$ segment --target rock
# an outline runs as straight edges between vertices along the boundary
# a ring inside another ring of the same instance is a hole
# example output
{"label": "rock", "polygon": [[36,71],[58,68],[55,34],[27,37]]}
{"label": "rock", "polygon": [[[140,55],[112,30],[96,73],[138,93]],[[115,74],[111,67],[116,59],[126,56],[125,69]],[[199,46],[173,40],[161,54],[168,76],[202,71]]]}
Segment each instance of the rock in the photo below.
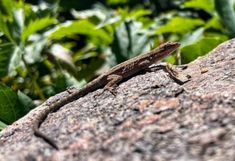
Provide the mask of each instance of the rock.
{"label": "rock", "polygon": [[[120,84],[117,90],[117,95],[115,96],[108,92],[104,92],[100,89],[72,102],[62,107],[57,111],[48,116],[41,126],[40,130],[55,140],[61,150],[58,151],[54,149],[40,138],[34,136],[31,128],[33,120],[37,114],[45,108],[45,104],[38,107],[24,117],[8,127],[0,133],[0,160],[6,161],[35,160],[39,161],[44,160],[60,161],[67,160],[94,160],[106,161],[110,160],[114,161],[133,160],[180,161],[207,161],[211,160],[215,161],[219,161],[223,160],[230,161],[234,160],[235,148],[235,38],[220,45],[204,57],[201,57],[187,65],[187,68],[180,72],[191,76],[191,80],[181,85],[174,81],[165,71],[161,70],[150,72],[142,73]],[[49,99],[54,100],[66,97],[66,92],[63,92]]]}

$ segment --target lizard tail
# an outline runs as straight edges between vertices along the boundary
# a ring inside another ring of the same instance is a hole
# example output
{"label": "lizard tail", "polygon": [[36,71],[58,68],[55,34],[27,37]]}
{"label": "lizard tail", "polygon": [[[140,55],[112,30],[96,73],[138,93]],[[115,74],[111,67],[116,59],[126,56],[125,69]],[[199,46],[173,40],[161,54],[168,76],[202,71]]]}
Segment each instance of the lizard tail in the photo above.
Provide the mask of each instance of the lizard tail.
{"label": "lizard tail", "polygon": [[45,135],[44,133],[40,132],[38,128],[34,128],[34,135],[41,138],[54,148],[57,150],[59,150],[59,149],[54,140],[51,138]]}

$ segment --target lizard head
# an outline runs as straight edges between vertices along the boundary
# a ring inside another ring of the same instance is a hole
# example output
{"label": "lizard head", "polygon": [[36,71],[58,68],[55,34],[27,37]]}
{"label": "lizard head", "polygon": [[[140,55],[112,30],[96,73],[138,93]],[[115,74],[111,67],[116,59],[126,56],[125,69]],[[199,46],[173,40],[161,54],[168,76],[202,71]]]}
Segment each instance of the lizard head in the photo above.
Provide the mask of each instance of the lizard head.
{"label": "lizard head", "polygon": [[163,44],[162,44],[155,49],[151,52],[151,56],[153,61],[156,60],[160,60],[171,54],[173,52],[180,46],[180,43],[176,42],[167,42]]}

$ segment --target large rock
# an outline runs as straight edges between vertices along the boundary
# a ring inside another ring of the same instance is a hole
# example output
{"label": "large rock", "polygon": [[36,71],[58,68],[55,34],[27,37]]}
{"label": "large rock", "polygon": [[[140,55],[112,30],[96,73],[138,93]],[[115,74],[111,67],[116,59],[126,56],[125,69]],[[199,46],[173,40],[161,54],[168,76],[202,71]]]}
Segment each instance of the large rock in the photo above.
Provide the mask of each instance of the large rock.
{"label": "large rock", "polygon": [[[120,84],[117,90],[117,95],[115,96],[108,92],[102,92],[102,89],[93,92],[62,107],[57,111],[48,116],[39,129],[55,140],[61,150],[55,150],[43,140],[33,135],[32,124],[35,116],[46,108],[44,104],[31,111],[30,113],[7,128],[0,133],[0,160],[6,161],[35,160],[39,161],[44,160],[62,161],[63,160],[90,160],[111,161],[136,160],[177,161],[233,161],[235,158],[235,46],[235,38],[220,45],[207,55],[196,60],[188,65],[187,69],[183,70],[182,73],[191,75],[191,80],[182,85],[179,84],[169,77],[168,73],[162,70],[151,72],[142,73]],[[60,99],[67,96],[67,92],[64,92],[49,99],[52,100]]]}

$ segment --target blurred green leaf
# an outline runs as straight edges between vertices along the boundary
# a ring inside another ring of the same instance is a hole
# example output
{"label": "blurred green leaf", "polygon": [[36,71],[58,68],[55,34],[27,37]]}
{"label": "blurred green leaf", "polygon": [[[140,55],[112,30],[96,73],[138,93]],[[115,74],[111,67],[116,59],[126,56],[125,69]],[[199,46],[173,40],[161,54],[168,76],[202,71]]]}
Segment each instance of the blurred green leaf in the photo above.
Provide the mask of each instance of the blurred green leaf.
{"label": "blurred green leaf", "polygon": [[[72,87],[70,86],[80,88],[86,84],[88,82],[84,80],[86,79],[77,80],[79,79],[77,79],[73,76],[67,72],[65,71],[63,71],[55,81],[54,84],[55,86],[53,90],[54,90],[54,93],[53,94],[63,91],[66,87]],[[90,73],[89,74],[90,76]]]}
{"label": "blurred green leaf", "polygon": [[33,42],[25,47],[25,52],[24,57],[27,63],[29,64],[33,64],[37,62],[43,61],[43,49],[48,45],[47,42],[48,44],[47,38],[43,37],[45,36],[39,35],[34,35],[33,39],[31,36],[31,41],[33,41]]}
{"label": "blurred green leaf", "polygon": [[119,21],[120,21],[121,17],[118,13],[113,10],[109,9],[103,5],[101,4],[98,4],[94,5],[93,9],[84,10],[80,11],[72,10],[71,12],[74,17],[78,19],[94,19],[94,17],[99,19],[94,21],[98,24],[97,25],[96,29],[104,27],[108,25],[114,24],[115,23]]}
{"label": "blurred green leaf", "polygon": [[[77,79],[73,76],[68,73],[69,72],[64,71],[62,72],[61,72],[59,76],[54,80],[53,85],[54,85],[53,88],[50,86],[49,86],[45,88],[44,89],[47,94],[47,95],[51,96],[57,93],[61,92],[67,87],[71,87],[71,86],[75,87],[80,88],[86,84],[88,82],[84,80],[86,79],[82,79],[78,81],[78,79]],[[90,73],[86,73],[86,74],[90,75]]]}
{"label": "blurred green leaf", "polygon": [[108,33],[107,33],[102,29],[97,29],[97,27],[93,24],[87,20],[79,20],[81,21],[76,21],[64,23],[64,24],[59,26],[55,31],[51,33],[50,38],[51,39],[60,39],[64,37],[65,36],[69,37],[73,37],[76,34],[80,34],[89,36],[91,38],[97,38],[99,41],[95,43],[109,44],[112,40],[112,39]]}
{"label": "blurred green leaf", "polygon": [[131,19],[135,19],[136,20],[140,18],[151,14],[151,10],[149,10],[145,8],[136,7],[138,8],[134,8],[130,10],[129,8],[120,8],[119,7],[118,12],[122,17],[123,19],[127,20]]}
{"label": "blurred green leaf", "polygon": [[142,28],[142,24],[140,22],[132,21],[127,21],[123,23],[118,27],[116,28],[114,40],[112,46],[112,50],[116,57],[117,63],[120,63],[126,60],[139,54],[150,50],[150,46],[151,40],[149,37],[148,32],[147,30]]}
{"label": "blurred green leaf", "polygon": [[4,123],[0,121],[0,131],[3,129],[7,127],[7,124]]}
{"label": "blurred green leaf", "polygon": [[9,40],[11,42],[19,46],[21,45],[21,36],[24,26],[24,18],[23,11],[22,9],[12,10],[13,14],[13,19],[12,21],[3,17],[0,12],[0,29],[5,35]]}
{"label": "blurred green leaf", "polygon": [[15,46],[11,43],[6,43],[4,44],[0,44],[0,77],[6,76],[8,74],[10,61],[11,59],[11,57],[15,48]]}
{"label": "blurred green leaf", "polygon": [[25,42],[29,36],[43,29],[44,29],[49,26],[55,23],[56,22],[55,18],[51,17],[46,17],[42,18],[39,18],[34,20],[32,19],[27,26],[26,25],[22,34],[22,41]]}
{"label": "blurred green leaf", "polygon": [[83,64],[79,64],[81,68],[82,69],[78,72],[77,76],[77,80],[78,78],[79,82],[85,79],[87,81],[89,81],[94,78],[95,74],[98,68],[99,69],[101,68],[104,63],[104,59],[98,58],[100,57],[92,57],[94,58],[90,58],[90,62],[89,65]]}
{"label": "blurred green leaf", "polygon": [[210,29],[210,28],[219,30],[223,31],[224,30],[222,25],[219,20],[219,17],[215,16],[211,18],[205,25],[205,29]]}
{"label": "blurred green leaf", "polygon": [[23,9],[20,9],[13,11],[13,22],[8,22],[7,25],[8,23],[8,27],[10,30],[11,36],[13,40],[13,42],[19,46],[21,46],[21,35],[23,31],[24,27],[24,13]]}
{"label": "blurred green leaf", "polygon": [[17,70],[20,68],[23,69],[24,67],[24,63],[22,61],[22,52],[20,48],[16,46],[14,46],[14,48],[12,49],[14,49],[11,54],[10,60],[8,64],[8,75],[11,76],[15,76],[17,74]]}
{"label": "blurred green leaf", "polygon": [[128,3],[130,1],[128,0],[107,0],[107,3],[111,5],[124,4]]}
{"label": "blurred green leaf", "polygon": [[14,4],[12,0],[1,0],[0,3],[0,11],[1,15],[7,17],[11,17],[12,16],[12,12],[14,5],[12,4]]}
{"label": "blurred green leaf", "polygon": [[0,30],[3,34],[4,33],[5,36],[12,42],[14,42],[14,40],[11,34],[10,28],[8,27],[6,19],[5,20],[3,16],[0,11]]}
{"label": "blurred green leaf", "polygon": [[160,27],[156,30],[158,34],[159,33],[163,34],[166,33],[179,33],[183,34],[195,28],[196,27],[204,25],[204,21],[203,21],[200,19],[195,19],[184,17],[175,17],[170,20],[164,25]]}
{"label": "blurred green leaf", "polygon": [[137,19],[142,17],[145,16],[146,16],[151,14],[151,10],[146,9],[142,8],[138,8],[131,10],[131,12],[129,13],[130,17],[132,17],[137,18]]}
{"label": "blurred green leaf", "polygon": [[184,8],[191,8],[202,9],[208,11],[212,11],[214,8],[214,1],[212,0],[189,0],[191,1],[186,1],[183,5]]}
{"label": "blurred green leaf", "polygon": [[234,38],[235,36],[235,27],[234,29],[235,24],[235,20],[234,3],[235,1],[233,0],[214,0],[216,10],[224,27],[231,38]]}
{"label": "blurred green leaf", "polygon": [[0,120],[7,124],[9,124],[11,123],[20,117],[24,114],[25,114],[24,110],[19,106],[19,103],[17,94],[10,88],[0,83],[0,103],[1,101],[0,108]]}
{"label": "blurred green leaf", "polygon": [[79,81],[74,77],[68,73],[65,72],[64,74],[66,83],[67,86],[71,86],[75,87],[80,88],[86,84],[88,82],[84,80],[86,79],[79,80]]}
{"label": "blurred green leaf", "polygon": [[196,30],[185,35],[182,39],[180,48],[184,48],[183,47],[188,45],[191,44],[192,44],[201,39],[204,35],[203,36],[204,32],[204,28],[202,27],[200,28],[199,28]]}
{"label": "blurred green leaf", "polygon": [[20,91],[18,91],[17,94],[19,102],[21,105],[21,109],[22,107],[25,112],[29,112],[34,106],[35,108],[35,106],[32,99]]}
{"label": "blurred green leaf", "polygon": [[197,41],[192,44],[186,46],[181,49],[182,62],[183,64],[188,63],[193,60],[200,56],[207,54],[210,51],[214,48],[219,44],[227,40],[227,37],[223,35],[219,35],[215,34],[216,35],[211,34],[213,35],[209,35],[206,37],[204,37]]}

